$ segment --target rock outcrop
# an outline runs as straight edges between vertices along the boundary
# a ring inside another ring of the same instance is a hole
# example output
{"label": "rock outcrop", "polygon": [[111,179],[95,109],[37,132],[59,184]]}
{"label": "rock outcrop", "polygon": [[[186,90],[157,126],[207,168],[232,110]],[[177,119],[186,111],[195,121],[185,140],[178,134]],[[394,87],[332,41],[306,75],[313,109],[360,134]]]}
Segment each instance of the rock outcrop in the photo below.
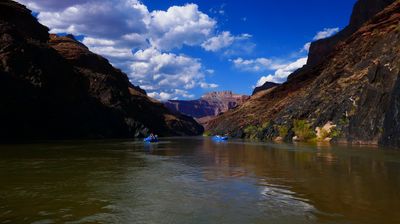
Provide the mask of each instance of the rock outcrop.
{"label": "rock outcrop", "polygon": [[169,100],[163,104],[172,111],[184,114],[195,118],[202,123],[203,123],[218,115],[236,107],[244,103],[249,97],[245,95],[235,94],[230,91],[224,91],[220,92],[211,92],[204,95],[199,99],[195,100]]}
{"label": "rock outcrop", "polygon": [[162,135],[194,135],[201,134],[203,128],[190,117],[172,113],[160,103],[148,97],[142,89],[131,84],[125,74],[110,65],[106,59],[89,51],[87,47],[75,40],[72,36],[60,37],[48,34],[48,29],[37,22],[26,7],[15,2],[7,0],[2,0],[0,6],[0,140],[33,139],[97,138],[125,138],[142,136],[152,131]]}
{"label": "rock outcrop", "polygon": [[[341,41],[332,49],[321,55],[324,59],[317,63],[312,63],[293,73],[286,83],[274,88],[255,95],[238,108],[227,112],[209,122],[208,128],[213,132],[230,133],[234,136],[241,137],[245,135],[246,127],[253,126],[260,127],[260,138],[271,139],[280,136],[279,129],[289,130],[285,134],[285,139],[291,139],[294,135],[293,123],[297,120],[305,120],[313,130],[317,127],[321,127],[329,121],[335,126],[334,135],[336,140],[350,143],[369,144],[378,144],[400,146],[400,89],[400,1],[396,1],[377,14],[371,17],[372,13],[363,14],[361,21],[369,20],[360,26],[353,34]],[[369,0],[360,0],[356,5],[355,10],[363,5],[364,9],[368,9]],[[385,5],[387,1],[381,1],[381,5]]]}

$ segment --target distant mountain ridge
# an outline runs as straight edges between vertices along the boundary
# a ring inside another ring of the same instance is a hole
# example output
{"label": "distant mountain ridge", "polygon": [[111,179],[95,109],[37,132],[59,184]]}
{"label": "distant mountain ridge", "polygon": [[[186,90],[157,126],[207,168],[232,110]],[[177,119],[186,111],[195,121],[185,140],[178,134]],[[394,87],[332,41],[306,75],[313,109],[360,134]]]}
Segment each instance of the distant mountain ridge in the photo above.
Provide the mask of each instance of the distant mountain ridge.
{"label": "distant mountain ridge", "polygon": [[231,91],[223,91],[219,92],[211,92],[204,95],[200,99],[194,100],[169,100],[163,104],[172,111],[181,113],[195,118],[212,117],[236,107],[240,105],[246,101],[250,97],[245,95],[235,94]]}

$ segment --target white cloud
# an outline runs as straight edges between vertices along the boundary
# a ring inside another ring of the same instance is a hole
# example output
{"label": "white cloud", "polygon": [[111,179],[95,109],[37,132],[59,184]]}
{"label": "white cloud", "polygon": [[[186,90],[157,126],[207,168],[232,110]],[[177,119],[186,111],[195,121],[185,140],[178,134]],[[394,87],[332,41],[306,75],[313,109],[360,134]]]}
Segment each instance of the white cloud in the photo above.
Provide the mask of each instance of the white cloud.
{"label": "white cloud", "polygon": [[209,74],[214,74],[215,71],[212,69],[208,69],[205,71]]}
{"label": "white cloud", "polygon": [[259,72],[269,70],[274,70],[282,67],[284,66],[270,59],[266,58],[246,59],[240,58],[239,56],[239,58],[232,60],[231,60],[236,68],[237,68],[243,71],[254,72]]}
{"label": "white cloud", "polygon": [[111,46],[115,45],[115,41],[106,39],[102,39],[100,38],[98,39],[90,37],[85,37],[82,42],[87,46],[101,45],[102,46]]}
{"label": "white cloud", "polygon": [[208,84],[210,83],[201,82],[200,85],[201,88],[208,89],[212,88],[216,88],[219,86],[216,84],[212,83]]}
{"label": "white cloud", "polygon": [[[50,28],[52,33],[71,33],[75,35],[83,35],[95,38],[103,38],[107,39],[114,38],[119,38],[125,34],[132,33],[145,34],[147,31],[148,10],[143,4],[138,1],[130,0],[125,0],[121,1],[113,0],[96,1],[90,0],[85,1],[75,1],[76,4],[69,5],[62,3],[58,6],[65,6],[64,8],[60,8],[56,11],[57,7],[48,9],[46,7],[45,1],[39,1],[34,3],[40,10],[38,16],[39,21]],[[23,0],[23,2],[34,2],[31,0]],[[64,1],[56,1],[59,2],[66,2]],[[57,3],[53,3],[55,6]]]}
{"label": "white cloud", "polygon": [[307,57],[303,57],[293,62],[290,62],[284,65],[281,65],[282,67],[276,70],[274,74],[271,74],[266,76],[262,76],[257,82],[256,86],[260,86],[264,84],[267,81],[277,83],[281,83],[285,82],[288,76],[296,70],[304,66],[307,62]]}
{"label": "white cloud", "polygon": [[158,99],[162,101],[166,101],[172,98],[172,94],[171,94],[164,92],[156,93],[158,92],[152,92],[148,93],[148,97],[149,96],[153,98]]}
{"label": "white cloud", "polygon": [[[170,89],[183,89],[188,90],[196,87],[205,88],[216,88],[215,84],[208,84],[205,80],[205,76],[199,59],[195,59],[184,55],[178,55],[171,53],[163,53],[155,48],[149,48],[144,50],[140,50],[135,53],[133,57],[133,62],[131,66],[131,71],[130,76],[140,84],[144,88],[147,90],[151,90],[164,91]],[[152,88],[145,88],[149,86]]]}
{"label": "white cloud", "polygon": [[132,58],[132,53],[130,48],[120,48],[112,46],[98,46],[94,45],[92,46],[88,45],[90,46],[90,50],[96,53],[97,54],[102,55],[107,58],[112,59],[117,59],[126,60],[130,58]]}
{"label": "white cloud", "polygon": [[213,37],[212,37],[204,42],[201,46],[206,50],[209,51],[214,51],[214,52],[220,49],[228,46],[232,44],[235,38],[233,37],[229,31],[225,31],[220,34],[220,35]]}
{"label": "white cloud", "polygon": [[322,39],[327,38],[335,34],[339,31],[339,28],[325,28],[324,30],[320,31],[314,36],[313,41]]}
{"label": "white cloud", "polygon": [[256,87],[262,86],[264,83],[268,81],[268,82],[272,82],[273,80],[272,76],[270,75],[268,76],[262,76],[257,82]]}
{"label": "white cloud", "polygon": [[148,93],[149,96],[153,98],[157,99],[161,101],[174,100],[176,100],[181,97],[188,99],[193,99],[195,96],[193,94],[189,94],[187,91],[183,90],[176,89],[169,92],[152,92]]}
{"label": "white cloud", "polygon": [[306,42],[308,43],[304,44],[303,49],[302,48],[301,52],[308,52],[310,48],[311,44],[311,42]]}
{"label": "white cloud", "polygon": [[210,38],[200,45],[206,50],[215,52],[223,48],[225,48],[233,44],[234,41],[246,40],[252,37],[250,34],[242,34],[238,36],[233,36],[229,31],[225,31],[220,34],[216,36]]}
{"label": "white cloud", "polygon": [[153,46],[155,46],[160,49],[168,50],[174,48],[179,48],[184,44],[190,46],[200,45],[203,42],[213,33],[217,22],[205,14],[199,11],[197,4],[188,4],[184,6],[172,6],[166,11],[162,11],[160,10],[151,12],[151,20],[149,26],[149,30],[151,38],[150,40]]}
{"label": "white cloud", "polygon": [[174,90],[175,97],[179,96],[183,96],[184,98],[191,99],[195,97],[194,95],[189,93],[188,91],[177,89]]}
{"label": "white cloud", "polygon": [[87,0],[74,0],[64,1],[44,0],[34,0],[36,1],[28,0],[19,0],[17,1],[25,5],[29,8],[38,12],[43,10],[50,11],[56,11],[67,8],[68,7],[80,4],[87,2]]}
{"label": "white cloud", "polygon": [[39,21],[50,28],[52,33],[70,33],[76,35],[83,35],[90,38],[97,39],[105,39],[114,41],[114,47],[128,47],[138,49],[148,48],[149,44],[161,50],[170,50],[174,48],[179,48],[184,45],[193,46],[198,46],[214,35],[217,22],[199,10],[197,4],[187,4],[183,6],[172,6],[165,11],[159,10],[150,12],[144,4],[138,0],[104,0],[100,1],[90,0],[75,0],[65,1],[43,0],[17,0],[20,2],[39,12],[38,17]]}
{"label": "white cloud", "polygon": [[[183,45],[192,46],[199,46],[207,40],[216,35],[216,21],[199,10],[197,4],[188,4],[181,6],[173,6],[165,10],[150,11],[140,0],[73,0],[65,1],[43,0],[17,0],[37,12],[39,21],[50,28],[52,33],[68,33],[85,36],[82,41],[92,51],[108,58],[113,65],[118,66],[126,72],[132,82],[141,86],[159,99],[179,97],[189,98],[193,96],[186,91],[195,88],[216,88],[216,84],[206,82],[204,74],[213,74],[212,68],[207,71],[203,68],[200,60],[188,56],[164,52],[164,51],[182,47]],[[233,38],[250,38],[247,34]]]}

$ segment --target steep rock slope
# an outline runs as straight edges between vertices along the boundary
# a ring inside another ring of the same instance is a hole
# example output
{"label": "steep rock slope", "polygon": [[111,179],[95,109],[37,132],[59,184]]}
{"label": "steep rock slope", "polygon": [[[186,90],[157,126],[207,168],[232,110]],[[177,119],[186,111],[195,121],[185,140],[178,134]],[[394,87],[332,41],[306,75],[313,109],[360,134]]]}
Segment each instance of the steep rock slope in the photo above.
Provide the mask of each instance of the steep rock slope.
{"label": "steep rock slope", "polygon": [[308,60],[307,64],[311,66],[315,65],[321,62],[326,58],[333,52],[335,48],[338,43],[345,40],[351,36],[355,32],[366,22],[379,12],[389,5],[397,0],[358,0],[354,5],[352,14],[350,20],[349,25],[347,26],[337,34],[331,37],[313,42],[310,47]]}
{"label": "steep rock slope", "polygon": [[[400,116],[398,112],[400,108],[400,78],[400,1],[396,1],[363,25],[355,33],[345,40],[338,43],[324,60],[314,65],[310,64],[292,74],[287,82],[275,88],[255,94],[252,98],[241,106],[218,117],[210,122],[208,127],[214,132],[228,132],[235,136],[243,136],[243,130],[250,125],[263,126],[260,138],[271,139],[279,135],[279,127],[286,126],[289,131],[285,138],[290,139],[293,135],[293,121],[299,119],[308,121],[313,128],[322,126],[331,120],[336,125],[339,133],[338,139],[353,143],[382,144],[400,146]],[[369,0],[361,0],[358,4]]]}
{"label": "steep rock slope", "polygon": [[0,1],[0,124],[0,140],[25,139],[96,138],[117,138],[141,136],[151,131],[164,135],[200,134],[203,128],[191,118],[186,116],[173,114],[160,103],[146,96],[145,92],[139,88],[132,85],[125,74],[111,66],[106,59],[92,53],[83,45],[71,37],[65,37],[49,36],[47,28],[38,23],[29,10],[24,6],[9,0]]}
{"label": "steep rock slope", "polygon": [[199,99],[195,100],[187,100],[189,101],[181,100],[170,100],[164,103],[166,107],[173,111],[179,112],[195,118],[198,118],[214,116],[227,111],[230,109],[234,108],[246,101],[250,97],[245,95],[235,94],[230,91],[224,91],[220,92],[211,92],[204,95]]}

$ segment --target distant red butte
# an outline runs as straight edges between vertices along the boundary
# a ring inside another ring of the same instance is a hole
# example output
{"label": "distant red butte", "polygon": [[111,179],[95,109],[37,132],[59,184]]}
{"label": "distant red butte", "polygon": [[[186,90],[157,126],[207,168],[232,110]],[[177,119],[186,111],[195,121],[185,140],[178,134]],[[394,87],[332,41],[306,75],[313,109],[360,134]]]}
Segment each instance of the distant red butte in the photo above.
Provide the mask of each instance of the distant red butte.
{"label": "distant red butte", "polygon": [[236,107],[242,104],[249,99],[249,96],[245,95],[236,94],[231,91],[223,91],[219,92],[211,92],[204,95],[200,99],[192,100],[169,100],[163,104],[172,111],[181,113],[195,118],[199,123],[203,123],[212,118],[218,115]]}

